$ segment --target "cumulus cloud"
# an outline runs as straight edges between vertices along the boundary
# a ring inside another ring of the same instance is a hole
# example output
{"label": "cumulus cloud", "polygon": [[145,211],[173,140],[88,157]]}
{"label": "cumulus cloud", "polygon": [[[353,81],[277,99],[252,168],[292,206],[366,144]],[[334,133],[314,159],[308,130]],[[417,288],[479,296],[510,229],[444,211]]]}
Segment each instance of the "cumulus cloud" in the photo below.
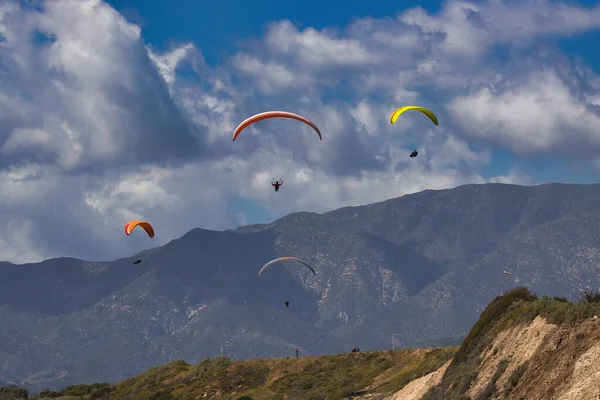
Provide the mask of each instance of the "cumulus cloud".
{"label": "cumulus cloud", "polygon": [[267,35],[266,42],[272,49],[284,54],[291,54],[301,63],[314,68],[359,66],[376,64],[381,60],[377,54],[371,52],[355,39],[338,38],[334,35],[308,28],[301,32],[288,21],[283,21],[272,26]]}
{"label": "cumulus cloud", "polygon": [[450,1],[439,15],[433,16],[420,7],[408,10],[400,16],[399,20],[420,30],[424,34],[439,37],[434,46],[440,51],[464,57],[478,56],[487,51],[495,44],[511,44],[518,47],[528,45],[531,41],[541,36],[578,34],[587,30],[600,27],[600,6],[589,9],[563,3],[544,0],[491,0],[484,2]]}
{"label": "cumulus cloud", "polygon": [[187,44],[176,48],[164,54],[158,54],[153,52],[151,48],[148,49],[148,54],[150,58],[156,65],[165,82],[172,85],[175,81],[176,73],[176,69],[182,62],[186,61],[190,63],[194,71],[199,72],[204,63],[204,61],[200,52],[191,42]]}
{"label": "cumulus cloud", "polygon": [[[498,176],[485,176],[483,170],[492,161],[492,147],[502,146],[525,158],[555,152],[565,146],[591,150],[583,153],[593,163],[598,147],[597,133],[599,77],[592,71],[563,57],[548,38],[568,36],[599,27],[599,9],[542,1],[447,2],[439,13],[431,15],[418,7],[384,19],[359,18],[342,30],[299,28],[288,21],[274,21],[258,44],[248,46],[216,69],[205,64],[199,44],[183,43],[162,53],[143,41],[143,31],[100,0],[67,0],[47,2],[39,9],[13,3],[0,5],[0,170],[0,259],[24,262],[54,256],[72,256],[99,261],[127,255],[170,240],[195,227],[224,229],[254,220],[238,204],[249,202],[274,218],[293,211],[327,211],[341,206],[365,204],[423,190],[448,188],[465,183],[531,183],[536,181],[516,165]],[[251,114],[279,108],[304,114],[322,128],[323,141],[299,121],[263,121],[247,129],[234,143],[230,138],[236,125]],[[419,113],[408,113],[392,126],[388,116],[397,106],[414,103],[426,105],[437,113],[441,126],[434,126]],[[148,219],[157,229],[154,241],[141,234],[123,240],[122,225],[130,218]],[[509,47],[508,62],[493,55],[497,45]],[[282,176],[285,188],[275,195],[269,181]],[[418,158],[409,159],[410,148],[419,148]],[[187,65],[192,73],[180,74]]]}
{"label": "cumulus cloud", "polygon": [[513,168],[505,175],[492,177],[489,181],[493,183],[514,184],[528,185],[532,185],[538,183],[540,184],[544,182],[536,182],[529,176],[525,174],[518,168]]}
{"label": "cumulus cloud", "polygon": [[267,94],[278,92],[300,85],[311,83],[306,77],[301,77],[287,67],[272,61],[265,63],[247,54],[240,54],[235,57],[234,62],[235,67],[255,79],[258,89]]}
{"label": "cumulus cloud", "polygon": [[2,166],[31,162],[59,166],[66,170],[73,170],[145,163],[170,161],[195,155],[201,144],[179,109],[171,102],[167,86],[150,59],[140,37],[140,28],[129,23],[111,8],[99,1],[74,1],[46,2],[42,11],[16,6],[6,7],[2,15],[2,28],[4,39],[0,46],[0,62],[4,72],[0,85],[1,94],[0,101],[0,143]]}
{"label": "cumulus cloud", "polygon": [[532,71],[525,82],[516,81],[508,83],[503,89],[498,90],[493,87],[483,87],[474,93],[452,99],[448,105],[449,110],[458,123],[471,135],[496,142],[520,154],[537,153],[550,150],[576,150],[579,156],[582,151],[596,153],[600,148],[600,133],[596,130],[600,123],[600,113],[588,107],[588,103],[575,93],[573,89],[553,71],[549,70]]}

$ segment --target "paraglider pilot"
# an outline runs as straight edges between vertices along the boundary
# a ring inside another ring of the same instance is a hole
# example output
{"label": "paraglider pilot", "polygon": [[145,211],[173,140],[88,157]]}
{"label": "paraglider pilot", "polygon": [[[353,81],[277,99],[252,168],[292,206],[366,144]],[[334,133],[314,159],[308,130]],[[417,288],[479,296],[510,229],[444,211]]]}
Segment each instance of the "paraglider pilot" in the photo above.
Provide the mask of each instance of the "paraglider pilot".
{"label": "paraglider pilot", "polygon": [[283,185],[283,180],[277,181],[272,180],[272,182],[271,183],[277,193],[278,189],[279,191],[279,187]]}
{"label": "paraglider pilot", "polygon": [[287,309],[288,307],[289,309],[289,302],[287,299],[284,303]]}
{"label": "paraglider pilot", "polygon": [[413,158],[417,156],[418,155],[418,151],[416,149],[412,151],[410,155],[411,158]]}

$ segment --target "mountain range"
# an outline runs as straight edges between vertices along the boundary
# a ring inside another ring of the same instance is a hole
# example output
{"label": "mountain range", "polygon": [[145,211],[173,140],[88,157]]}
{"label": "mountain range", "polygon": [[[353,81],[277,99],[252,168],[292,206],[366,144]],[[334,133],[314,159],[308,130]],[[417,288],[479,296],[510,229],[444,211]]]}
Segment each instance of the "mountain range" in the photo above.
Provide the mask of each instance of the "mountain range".
{"label": "mountain range", "polygon": [[[504,289],[523,284],[539,295],[576,297],[581,290],[600,286],[600,185],[546,184],[532,187],[502,184],[465,185],[449,190],[429,190],[365,206],[347,207],[321,214],[303,212],[290,214],[272,223],[246,226],[224,232],[196,229],[160,247],[111,262],[92,262],[63,257],[32,264],[0,263],[0,382],[13,382],[34,390],[63,387],[73,383],[112,382],[140,373],[151,366],[182,358],[191,363],[222,354],[233,359],[295,356],[296,347],[302,356],[346,352],[356,346],[364,350],[460,343],[486,305]],[[257,273],[268,260],[285,255],[299,257],[313,266],[317,276],[294,262],[273,265],[258,278]],[[140,256],[142,264],[132,264]]]}

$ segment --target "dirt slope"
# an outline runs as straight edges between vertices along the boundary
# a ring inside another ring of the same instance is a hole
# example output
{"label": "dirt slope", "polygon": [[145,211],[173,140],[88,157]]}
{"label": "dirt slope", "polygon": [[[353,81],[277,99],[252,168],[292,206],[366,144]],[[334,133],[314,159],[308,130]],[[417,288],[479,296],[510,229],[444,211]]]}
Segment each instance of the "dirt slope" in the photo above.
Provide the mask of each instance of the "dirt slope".
{"label": "dirt slope", "polygon": [[422,398],[430,400],[437,399],[451,400],[456,399],[489,400],[511,399],[542,400],[600,400],[600,317],[600,295],[592,303],[572,303],[559,299],[542,298],[538,300],[525,289],[519,289],[496,299],[490,304],[463,343],[438,385],[430,389]]}
{"label": "dirt slope", "polygon": [[432,387],[440,384],[443,376],[451,361],[449,361],[437,370],[427,375],[417,379],[411,382],[392,396],[385,399],[386,400],[420,400],[427,391]]}

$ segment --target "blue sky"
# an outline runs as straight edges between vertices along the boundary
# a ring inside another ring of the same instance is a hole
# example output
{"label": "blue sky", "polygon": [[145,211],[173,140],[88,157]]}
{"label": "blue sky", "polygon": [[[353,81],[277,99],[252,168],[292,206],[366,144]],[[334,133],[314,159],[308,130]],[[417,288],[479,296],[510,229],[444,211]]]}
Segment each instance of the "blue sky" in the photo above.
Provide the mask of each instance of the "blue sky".
{"label": "blue sky", "polygon": [[[291,0],[283,2],[272,0],[264,0],[249,2],[228,0],[210,2],[191,0],[175,0],[168,2],[157,0],[111,0],[106,1],[132,22],[144,26],[144,41],[163,49],[175,42],[193,41],[201,50],[208,63],[218,65],[239,49],[239,44],[250,38],[259,38],[264,32],[266,25],[274,21],[286,19],[301,27],[312,27],[319,29],[334,27],[339,29],[344,27],[357,17],[392,18],[406,9],[419,6],[430,12],[440,11],[443,1],[385,1],[369,2],[357,1],[353,2],[309,0]],[[573,38],[565,38],[555,41],[571,57],[580,57],[597,71],[600,70],[600,53],[593,50],[600,39],[600,33],[596,30],[578,35]],[[599,2],[592,0],[582,0],[575,3],[584,6],[592,7]]]}
{"label": "blue sky", "polygon": [[192,41],[202,52],[207,61],[213,65],[217,65],[239,49],[239,43],[251,38],[258,38],[263,34],[267,24],[284,19],[289,20],[301,27],[312,27],[319,29],[330,27],[343,28],[356,17],[392,18],[403,9],[418,5],[430,11],[438,10],[441,2],[433,1],[405,1],[401,2],[403,8],[399,8],[399,2],[386,1],[370,2],[356,1],[352,2],[309,0],[292,0],[286,1],[262,0],[249,2],[228,0],[218,1],[174,0],[170,2],[158,0],[112,0],[107,2],[134,23],[143,24],[144,38],[147,42],[161,48],[167,48],[173,41],[180,42]]}
{"label": "blue sky", "polygon": [[[248,223],[268,222],[294,211],[322,212],[345,206],[367,204],[427,189],[444,189],[468,183],[496,182],[526,184],[550,182],[596,183],[600,170],[600,52],[595,51],[600,38],[600,7],[597,2],[521,1],[374,2],[260,1],[253,2],[174,0],[67,0],[30,8],[23,2],[4,2],[0,10],[0,183],[4,194],[0,201],[0,260],[34,261],[49,257],[70,256],[95,260],[112,259],[167,242],[193,228],[226,229]],[[230,135],[240,122],[254,113],[277,109],[297,112],[313,120],[324,134],[320,142],[310,129],[295,121],[264,121],[246,129],[234,143]],[[387,119],[396,106],[419,103],[433,110],[441,123],[437,127],[419,113],[407,113],[393,126]],[[122,225],[133,217],[152,221],[157,233],[153,241],[141,234],[123,238]],[[276,194],[269,185],[272,177],[284,178],[285,186]],[[407,157],[413,147],[419,148],[419,158]]]}

